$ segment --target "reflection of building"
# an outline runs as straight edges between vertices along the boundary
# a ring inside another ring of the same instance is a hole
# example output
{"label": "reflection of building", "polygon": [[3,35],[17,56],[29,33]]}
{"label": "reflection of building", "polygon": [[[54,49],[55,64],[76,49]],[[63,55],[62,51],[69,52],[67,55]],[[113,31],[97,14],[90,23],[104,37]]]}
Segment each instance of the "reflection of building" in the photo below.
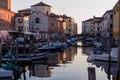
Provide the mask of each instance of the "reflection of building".
{"label": "reflection of building", "polygon": [[74,51],[73,47],[69,47],[66,51],[67,55],[66,56],[66,60],[69,61],[74,61]]}
{"label": "reflection of building", "polygon": [[91,52],[89,51],[93,51],[93,47],[83,47],[82,49],[82,53],[87,55]]}
{"label": "reflection of building", "polygon": [[0,0],[0,8],[2,9],[9,10],[10,12],[11,8],[11,0]]}
{"label": "reflection of building", "polygon": [[39,65],[33,65],[33,69],[32,72],[33,76],[40,77],[51,77],[52,72],[50,71],[50,67],[47,65],[43,65],[37,64]]}
{"label": "reflection of building", "polygon": [[64,52],[61,54],[61,58],[59,59],[61,59],[61,63],[65,62],[67,59],[66,60],[67,56],[67,54],[68,53]]}
{"label": "reflection of building", "polygon": [[57,54],[51,54],[49,57],[48,63],[51,65],[55,65],[60,63],[60,53],[55,53]]}

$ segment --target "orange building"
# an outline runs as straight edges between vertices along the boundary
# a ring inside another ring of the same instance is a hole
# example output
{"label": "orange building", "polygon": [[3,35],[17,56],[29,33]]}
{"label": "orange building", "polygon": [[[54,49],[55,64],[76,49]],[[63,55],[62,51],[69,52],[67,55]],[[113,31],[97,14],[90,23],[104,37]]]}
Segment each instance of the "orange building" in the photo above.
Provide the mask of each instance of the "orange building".
{"label": "orange building", "polygon": [[14,17],[15,13],[14,12],[3,9],[0,9],[0,30],[14,30]]}
{"label": "orange building", "polygon": [[48,31],[51,35],[52,33],[53,38],[54,37],[56,36],[57,38],[59,35],[59,37],[66,33],[66,22],[63,21],[62,17],[60,17],[60,16],[53,13],[52,12],[49,16],[48,21]]}

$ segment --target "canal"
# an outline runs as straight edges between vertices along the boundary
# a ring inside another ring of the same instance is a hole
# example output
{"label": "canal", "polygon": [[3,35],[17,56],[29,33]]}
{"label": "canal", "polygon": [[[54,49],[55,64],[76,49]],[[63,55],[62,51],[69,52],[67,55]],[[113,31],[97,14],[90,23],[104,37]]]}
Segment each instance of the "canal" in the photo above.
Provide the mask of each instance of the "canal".
{"label": "canal", "polygon": [[[81,47],[72,46],[68,48],[65,52],[61,53],[57,53],[51,54],[51,55],[48,60],[43,63],[33,64],[33,66],[31,66],[30,70],[27,70],[26,75],[27,80],[88,80],[89,76],[96,76],[96,80],[109,80],[108,77],[106,69],[103,68],[99,66],[97,66],[87,62],[87,58],[89,51],[93,48],[89,47],[83,47],[85,48]],[[95,72],[94,70],[93,73],[95,73],[96,74],[91,74],[92,72],[88,71],[88,67],[89,69],[90,67],[95,68]],[[79,42],[76,44],[80,45],[83,43]],[[111,80],[115,80],[116,79],[112,79],[113,77],[111,76]],[[21,80],[23,80],[23,77],[21,77]],[[95,79],[91,79],[89,80],[93,80]]]}

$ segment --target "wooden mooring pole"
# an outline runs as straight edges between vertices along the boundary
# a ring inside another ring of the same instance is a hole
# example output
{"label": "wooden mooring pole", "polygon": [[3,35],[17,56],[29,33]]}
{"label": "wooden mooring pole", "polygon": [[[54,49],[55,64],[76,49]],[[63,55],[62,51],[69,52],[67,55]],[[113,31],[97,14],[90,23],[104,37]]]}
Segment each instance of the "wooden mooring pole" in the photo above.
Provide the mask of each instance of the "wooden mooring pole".
{"label": "wooden mooring pole", "polygon": [[88,80],[96,80],[96,75],[95,68],[93,67],[88,67]]}

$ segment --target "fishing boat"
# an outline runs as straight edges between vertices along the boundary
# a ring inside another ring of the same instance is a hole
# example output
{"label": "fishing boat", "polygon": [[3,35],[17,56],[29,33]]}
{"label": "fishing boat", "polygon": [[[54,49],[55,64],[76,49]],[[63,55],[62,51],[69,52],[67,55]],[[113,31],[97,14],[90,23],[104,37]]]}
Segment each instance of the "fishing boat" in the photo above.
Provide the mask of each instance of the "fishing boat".
{"label": "fishing boat", "polygon": [[0,68],[0,80],[12,80],[13,78],[13,71],[11,70],[5,70],[2,68]]}
{"label": "fishing boat", "polygon": [[55,43],[52,42],[48,43],[48,44],[43,46],[39,48],[36,49],[39,50],[41,52],[56,52],[63,51],[67,46],[67,44],[63,43],[57,43],[59,42]]}
{"label": "fishing boat", "polygon": [[[107,53],[98,54],[94,54],[94,52],[91,52],[87,59],[87,62],[99,61],[110,62],[108,61],[112,62],[116,62],[117,64],[117,48],[112,48],[110,54],[110,55]],[[110,56],[110,60],[109,58]]]}

